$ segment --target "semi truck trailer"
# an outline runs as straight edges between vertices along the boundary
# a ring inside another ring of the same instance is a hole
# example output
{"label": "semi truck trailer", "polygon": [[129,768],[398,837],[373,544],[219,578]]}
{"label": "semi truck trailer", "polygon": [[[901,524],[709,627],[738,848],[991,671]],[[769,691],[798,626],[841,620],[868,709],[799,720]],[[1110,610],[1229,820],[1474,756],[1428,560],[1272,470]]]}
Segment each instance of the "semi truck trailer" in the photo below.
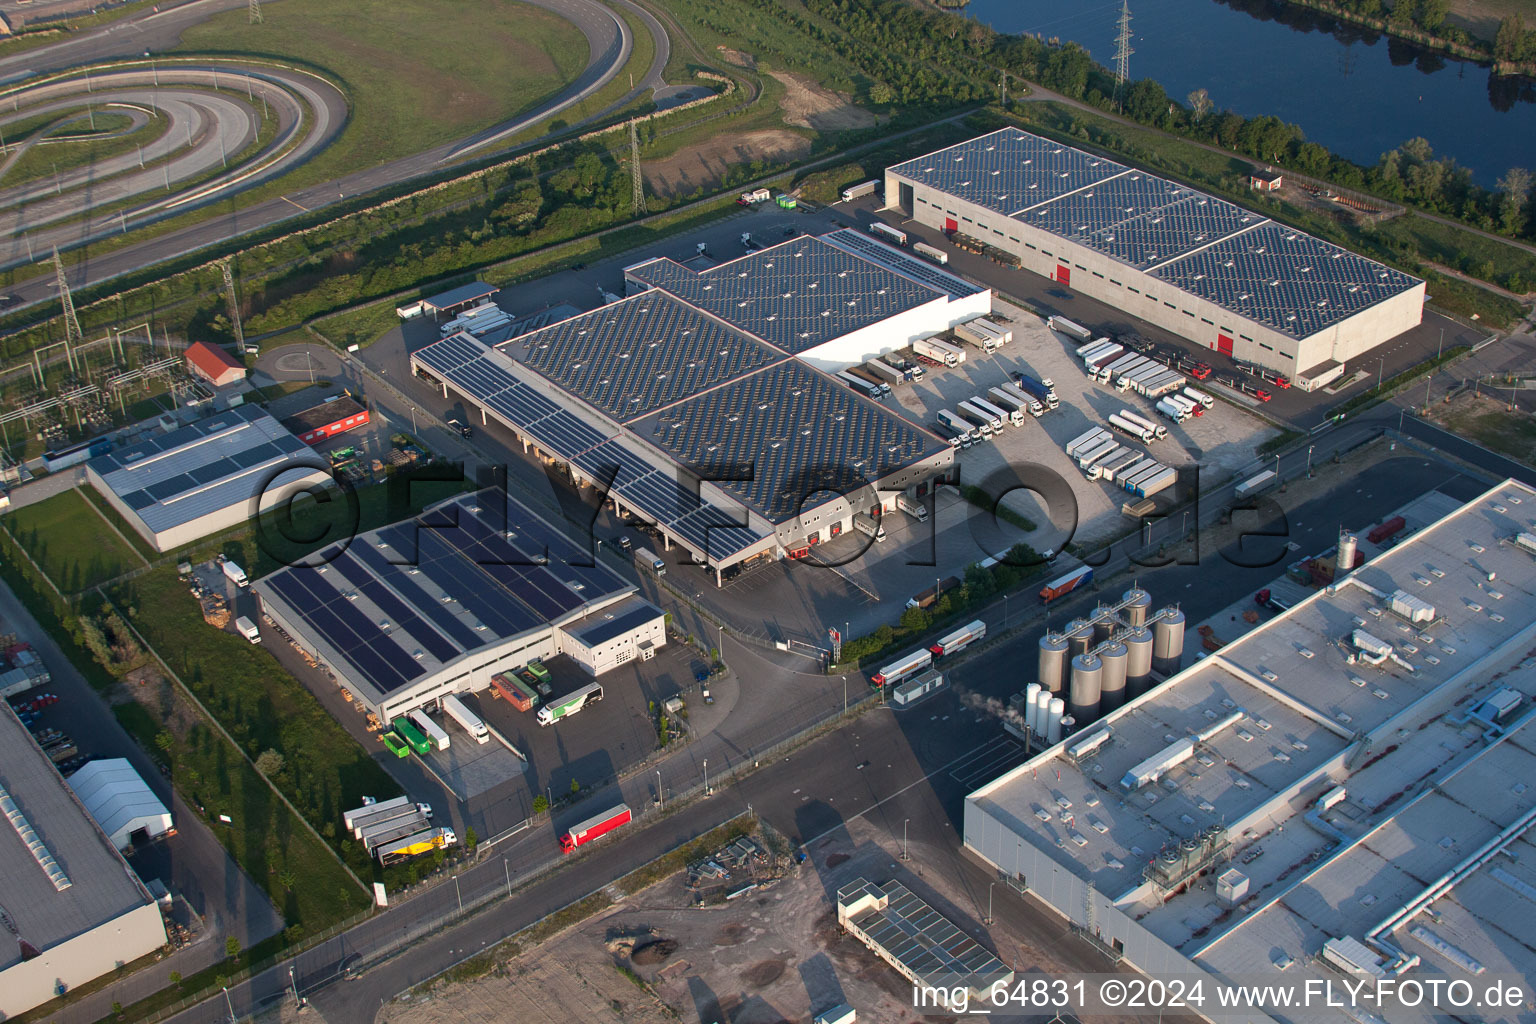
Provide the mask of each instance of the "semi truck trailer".
{"label": "semi truck trailer", "polygon": [[1093,580],[1093,569],[1088,566],[1083,566],[1049,582],[1041,589],[1040,594],[1042,601],[1048,603],[1073,591]]}
{"label": "semi truck trailer", "polygon": [[976,620],[942,637],[928,648],[933,656],[939,657],[953,655],[986,637],[986,626],[983,620]]}
{"label": "semi truck trailer", "polygon": [[917,357],[927,359],[936,364],[950,367],[954,367],[965,361],[965,353],[961,348],[937,338],[926,338],[913,341],[911,346]]}
{"label": "semi truck trailer", "polygon": [[592,683],[563,698],[547,703],[536,712],[536,720],[540,726],[548,726],[579,712],[589,705],[602,700],[604,695],[602,686],[597,683]]}
{"label": "semi truck trailer", "polygon": [[578,847],[594,840],[632,821],[632,812],[625,803],[616,806],[582,821],[573,826],[558,838],[563,854],[573,853]]}
{"label": "semi truck trailer", "polygon": [[1051,316],[1047,321],[1047,326],[1053,330],[1076,339],[1080,342],[1086,342],[1092,339],[1092,333],[1085,328],[1061,316]]}
{"label": "semi truck trailer", "polygon": [[930,668],[933,656],[931,650],[924,648],[913,652],[883,667],[871,676],[872,686],[876,688],[893,685]]}
{"label": "semi truck trailer", "polygon": [[480,744],[487,743],[490,738],[488,730],[483,721],[476,715],[455,695],[450,694],[442,698],[442,709]]}
{"label": "semi truck trailer", "polygon": [[437,750],[445,750],[449,748],[451,740],[447,732],[431,719],[424,709],[418,709],[410,712],[410,719],[432,743]]}

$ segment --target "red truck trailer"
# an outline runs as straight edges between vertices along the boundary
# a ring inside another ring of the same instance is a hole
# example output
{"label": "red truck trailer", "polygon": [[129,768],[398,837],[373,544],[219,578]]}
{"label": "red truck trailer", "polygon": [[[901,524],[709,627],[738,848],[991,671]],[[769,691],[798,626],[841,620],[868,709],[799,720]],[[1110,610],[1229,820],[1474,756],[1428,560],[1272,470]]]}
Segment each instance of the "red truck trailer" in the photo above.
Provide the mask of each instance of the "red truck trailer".
{"label": "red truck trailer", "polygon": [[1048,603],[1092,581],[1094,576],[1091,567],[1084,566],[1046,584],[1039,593],[1042,601]]}
{"label": "red truck trailer", "polygon": [[534,695],[525,684],[504,673],[498,673],[491,678],[491,687],[493,694],[506,700],[519,711],[525,712],[531,710],[536,702]]}
{"label": "red truck trailer", "polygon": [[627,805],[621,803],[615,807],[583,821],[572,827],[564,834],[559,837],[562,852],[566,854],[573,852],[576,848],[601,836],[631,821],[633,816]]}
{"label": "red truck trailer", "polygon": [[1394,537],[1405,528],[1406,522],[1402,516],[1394,516],[1374,528],[1367,533],[1367,540],[1374,544],[1380,544]]}

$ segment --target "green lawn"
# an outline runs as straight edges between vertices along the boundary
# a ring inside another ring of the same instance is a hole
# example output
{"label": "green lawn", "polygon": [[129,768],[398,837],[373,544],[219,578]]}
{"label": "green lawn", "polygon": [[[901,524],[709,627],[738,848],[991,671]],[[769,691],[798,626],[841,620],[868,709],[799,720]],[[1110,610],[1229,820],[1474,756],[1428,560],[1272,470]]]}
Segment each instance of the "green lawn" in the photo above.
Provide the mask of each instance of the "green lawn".
{"label": "green lawn", "polygon": [[64,593],[78,593],[143,564],[107,526],[102,518],[79,492],[71,490],[37,503],[17,509],[10,514],[7,526],[23,547]]}
{"label": "green lawn", "polygon": [[295,173],[283,176],[280,189],[333,177],[444,143],[511,117],[534,106],[580,72],[587,60],[586,40],[573,25],[541,9],[507,0],[290,0],[263,8],[264,22],[251,26],[244,8],[220,14],[183,33],[180,51],[274,57],[312,67],[336,81],[349,94],[350,121],[337,141]]}

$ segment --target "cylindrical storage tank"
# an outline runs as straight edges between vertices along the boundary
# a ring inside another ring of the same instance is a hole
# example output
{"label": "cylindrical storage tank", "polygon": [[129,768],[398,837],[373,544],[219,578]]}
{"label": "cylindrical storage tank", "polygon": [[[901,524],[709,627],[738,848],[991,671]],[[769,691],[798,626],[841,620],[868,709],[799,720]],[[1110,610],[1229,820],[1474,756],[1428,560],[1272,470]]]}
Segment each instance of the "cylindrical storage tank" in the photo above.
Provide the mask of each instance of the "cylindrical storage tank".
{"label": "cylindrical storage tank", "polygon": [[1036,707],[1036,735],[1042,738],[1046,737],[1048,730],[1049,708],[1054,696],[1050,691],[1042,689],[1038,696]]}
{"label": "cylindrical storage tank", "polygon": [[1139,588],[1134,588],[1125,592],[1121,600],[1126,603],[1123,612],[1129,625],[1133,627],[1140,627],[1145,625],[1151,602],[1150,594]]}
{"label": "cylindrical storage tank", "polygon": [[1066,668],[1068,644],[1063,635],[1047,632],[1039,641],[1037,668],[1039,684],[1043,690],[1053,693],[1063,690]]}
{"label": "cylindrical storage tank", "polygon": [[1025,694],[1024,711],[1026,728],[1032,732],[1038,732],[1036,714],[1039,693],[1042,688],[1039,683],[1031,683],[1026,687]]}
{"label": "cylindrical storage tank", "polygon": [[1126,698],[1126,686],[1128,659],[1127,649],[1123,643],[1116,641],[1111,643],[1101,650],[1099,656],[1102,667],[1102,674],[1100,694],[1101,712],[1107,714],[1123,705]]}
{"label": "cylindrical storage tank", "polygon": [[1185,616],[1177,609],[1168,609],[1154,625],[1153,634],[1153,669],[1165,677],[1173,675],[1180,669],[1184,644]]}
{"label": "cylindrical storage tank", "polygon": [[1068,700],[1070,713],[1085,726],[1099,718],[1100,698],[1102,679],[1102,664],[1097,656],[1089,654],[1073,657]]}
{"label": "cylindrical storage tank", "polygon": [[1092,624],[1083,623],[1074,631],[1070,633],[1068,638],[1070,653],[1074,658],[1085,654],[1094,646],[1094,628]]}
{"label": "cylindrical storage tank", "polygon": [[1052,744],[1060,742],[1061,736],[1061,721],[1066,711],[1066,702],[1060,698],[1051,698],[1048,709],[1047,734],[1047,741]]}
{"label": "cylindrical storage tank", "polygon": [[1114,623],[1112,619],[1107,615],[1095,621],[1093,626],[1094,632],[1094,644],[1096,645],[1104,642],[1110,638],[1113,629]]}
{"label": "cylindrical storage tank", "polygon": [[1076,720],[1073,715],[1068,714],[1063,716],[1061,723],[1061,738],[1066,739],[1070,737],[1076,729]]}
{"label": "cylindrical storage tank", "polygon": [[1145,692],[1150,687],[1153,656],[1153,637],[1146,628],[1138,628],[1128,632],[1122,639],[1128,651],[1126,671],[1126,695],[1128,700],[1133,699]]}
{"label": "cylindrical storage tank", "polygon": [[1357,538],[1347,531],[1341,531],[1339,538],[1335,568],[1334,578],[1336,582],[1341,580],[1352,571],[1357,551]]}

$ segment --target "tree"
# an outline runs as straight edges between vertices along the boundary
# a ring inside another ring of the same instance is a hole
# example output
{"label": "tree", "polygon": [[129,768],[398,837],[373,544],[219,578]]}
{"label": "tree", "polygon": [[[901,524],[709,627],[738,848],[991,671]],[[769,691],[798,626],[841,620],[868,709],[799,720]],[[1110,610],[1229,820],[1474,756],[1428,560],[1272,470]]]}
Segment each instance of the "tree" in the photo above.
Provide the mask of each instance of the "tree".
{"label": "tree", "polygon": [[168,979],[173,986],[180,986],[183,977],[179,971],[172,970],[168,975]]}
{"label": "tree", "polygon": [[269,778],[281,771],[285,762],[283,755],[275,749],[269,748],[259,755],[255,761],[255,766],[258,772]]}
{"label": "tree", "polygon": [[581,787],[579,781],[574,778],[571,780],[570,791],[573,794],[579,794]]}
{"label": "tree", "polygon": [[1497,187],[1502,196],[1500,203],[1500,215],[1504,233],[1511,235],[1518,235],[1524,227],[1526,212],[1530,199],[1532,186],[1535,179],[1529,170],[1519,167],[1510,169],[1499,181]]}
{"label": "tree", "polygon": [[1424,29],[1431,32],[1436,32],[1442,28],[1450,9],[1449,0],[1418,0],[1418,9],[1416,13],[1417,23]]}
{"label": "tree", "polygon": [[473,854],[478,843],[478,837],[474,827],[466,828],[464,843],[466,853]]}
{"label": "tree", "polygon": [[891,104],[895,99],[895,94],[890,85],[884,82],[877,82],[870,88],[870,99],[872,103],[883,106]]}
{"label": "tree", "polygon": [[1196,89],[1188,94],[1187,101],[1192,113],[1194,121],[1198,123],[1213,110],[1214,105],[1207,90],[1203,87]]}
{"label": "tree", "polygon": [[241,951],[241,946],[239,940],[236,936],[231,935],[226,938],[225,948],[227,957],[231,959],[238,957]]}
{"label": "tree", "polygon": [[541,814],[548,810],[549,806],[548,801],[543,794],[538,794],[532,802],[532,812],[535,814]]}
{"label": "tree", "polygon": [[297,881],[297,876],[290,870],[285,870],[277,876],[278,883],[282,885],[285,891],[292,891]]}
{"label": "tree", "polygon": [[1414,0],[1394,0],[1388,21],[1395,26],[1407,27],[1413,25],[1417,16],[1419,4]]}
{"label": "tree", "polygon": [[1125,110],[1132,118],[1144,123],[1153,123],[1168,108],[1168,97],[1162,86],[1153,79],[1145,78],[1137,81],[1126,91]]}
{"label": "tree", "polygon": [[1494,56],[1497,61],[1515,61],[1521,58],[1524,47],[1525,26],[1521,14],[1517,13],[1502,18],[1494,42]]}
{"label": "tree", "polygon": [[165,730],[160,730],[155,737],[155,743],[158,748],[164,752],[169,753],[174,743],[174,738],[170,732]]}

